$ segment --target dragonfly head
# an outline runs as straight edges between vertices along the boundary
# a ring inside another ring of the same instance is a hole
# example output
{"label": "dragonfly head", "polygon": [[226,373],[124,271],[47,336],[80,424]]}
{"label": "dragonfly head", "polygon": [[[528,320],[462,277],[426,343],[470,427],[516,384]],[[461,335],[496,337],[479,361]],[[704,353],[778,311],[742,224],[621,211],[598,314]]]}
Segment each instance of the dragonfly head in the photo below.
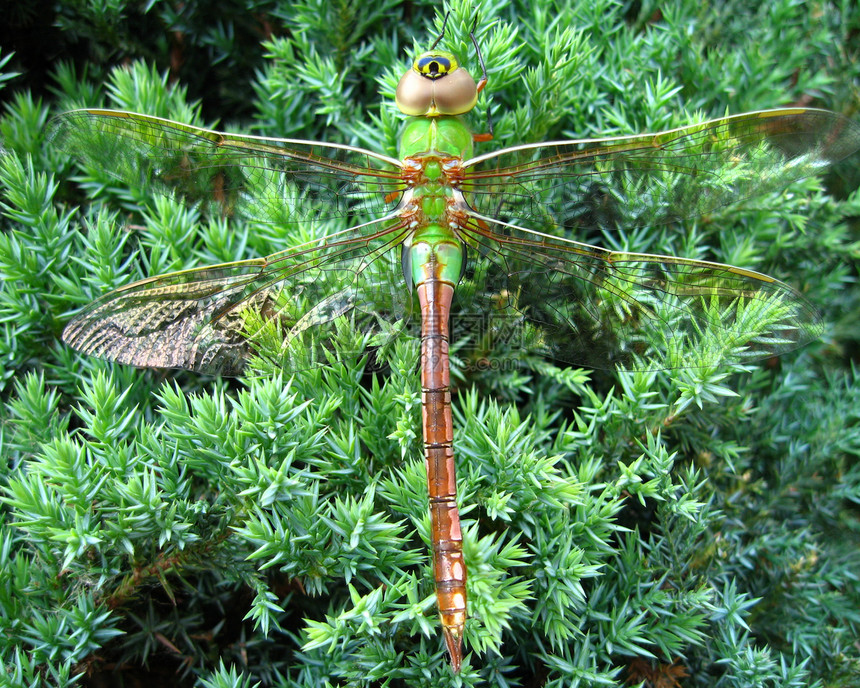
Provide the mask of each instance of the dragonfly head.
{"label": "dragonfly head", "polygon": [[433,50],[422,54],[416,58],[410,70],[401,78],[396,91],[396,103],[403,113],[412,116],[460,115],[470,111],[477,102],[477,85],[473,78],[464,68],[460,67],[455,56],[449,52]]}

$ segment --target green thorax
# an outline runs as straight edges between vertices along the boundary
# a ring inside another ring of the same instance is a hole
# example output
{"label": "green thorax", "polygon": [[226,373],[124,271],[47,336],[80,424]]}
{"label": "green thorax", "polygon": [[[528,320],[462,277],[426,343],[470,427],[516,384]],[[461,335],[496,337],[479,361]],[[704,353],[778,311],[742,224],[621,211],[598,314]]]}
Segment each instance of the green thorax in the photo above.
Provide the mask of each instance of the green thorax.
{"label": "green thorax", "polygon": [[458,157],[465,160],[472,157],[473,147],[473,141],[471,132],[468,128],[458,117],[442,116],[435,117],[413,117],[408,120],[401,137],[400,150],[400,158],[413,157],[420,157],[428,155],[451,157]]}
{"label": "green thorax", "polygon": [[409,284],[419,285],[430,277],[456,284],[461,276],[464,256],[462,243],[450,227],[446,213],[453,191],[442,171],[442,162],[453,158],[468,159],[472,155],[473,141],[471,132],[458,117],[436,116],[409,118],[401,138],[400,153],[402,159],[409,158],[421,162],[423,173],[422,182],[413,189],[413,199],[421,207],[422,221],[404,247],[404,276]]}

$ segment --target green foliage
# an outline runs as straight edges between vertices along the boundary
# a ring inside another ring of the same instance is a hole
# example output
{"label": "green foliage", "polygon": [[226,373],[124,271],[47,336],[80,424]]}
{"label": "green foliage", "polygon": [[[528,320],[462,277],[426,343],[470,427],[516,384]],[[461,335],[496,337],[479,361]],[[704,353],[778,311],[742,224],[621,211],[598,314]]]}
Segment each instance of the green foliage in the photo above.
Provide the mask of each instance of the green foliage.
{"label": "green foliage", "polygon": [[[6,82],[14,79],[20,75],[16,72],[12,72],[0,71],[0,90],[6,86]],[[8,54],[0,57],[0,69],[5,68],[11,60],[13,54]]]}
{"label": "green foliage", "polygon": [[[839,110],[856,119],[860,12],[850,0],[744,2],[449,2],[201,2],[66,2],[41,21],[61,26],[48,89],[33,55],[3,45],[0,73],[4,110],[0,123],[0,452],[4,460],[0,538],[0,654],[4,686],[66,686],[112,670],[127,682],[208,686],[437,685],[566,686],[670,685],[676,675],[688,686],[853,686],[860,683],[860,541],[860,380],[854,363],[860,334],[856,228],[844,218],[860,216],[858,159],[824,179],[812,178],[684,223],[619,234],[574,237],[613,248],[715,260],[774,275],[800,290],[824,312],[825,335],[802,351],[764,363],[632,374],[566,370],[506,341],[491,355],[500,367],[476,366],[453,345],[455,435],[470,601],[463,672],[452,678],[440,637],[433,590],[415,341],[402,339],[388,351],[355,357],[358,333],[338,331],[329,367],[279,371],[274,350],[240,381],[131,369],[80,356],[60,343],[62,328],[77,309],[115,286],[165,271],[266,255],[298,241],[277,225],[229,223],[117,182],[106,169],[80,169],[43,139],[48,114],[83,106],[128,109],[199,125],[235,121],[234,131],[354,144],[394,155],[401,121],[390,98],[411,57],[433,43],[450,8],[443,45],[478,73],[468,32],[474,18],[490,81],[470,121],[483,131],[490,112],[496,136],[481,152],[521,142],[627,134],[677,126],[724,114],[799,103]],[[721,344],[704,332],[701,345]]]}

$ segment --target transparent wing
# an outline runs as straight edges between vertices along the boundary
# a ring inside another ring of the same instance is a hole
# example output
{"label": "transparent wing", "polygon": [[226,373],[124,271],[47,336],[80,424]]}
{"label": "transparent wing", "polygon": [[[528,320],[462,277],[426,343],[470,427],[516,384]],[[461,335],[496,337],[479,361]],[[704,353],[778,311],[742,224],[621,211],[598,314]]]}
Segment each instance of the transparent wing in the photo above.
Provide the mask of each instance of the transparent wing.
{"label": "transparent wing", "polygon": [[[51,122],[49,136],[55,145],[124,182],[193,204],[214,215],[288,224],[334,221],[348,229],[269,257],[183,271],[142,280],[109,293],[80,312],[66,327],[63,340],[82,352],[141,367],[169,367],[229,375],[238,374],[266,336],[303,357],[293,368],[325,362],[326,337],[338,322],[348,321],[365,334],[365,344],[382,344],[410,319],[411,299],[402,283],[397,252],[388,251],[403,240],[404,232],[393,211],[405,186],[400,182],[398,160],[353,147],[221,133],[135,113],[101,110],[80,110],[63,114]],[[314,326],[328,323],[331,327],[314,331]]]}
{"label": "transparent wing", "polygon": [[[787,110],[743,115],[658,134],[607,140],[521,146],[467,161],[469,175],[463,187],[474,210],[463,239],[483,256],[460,288],[463,319],[474,339],[478,328],[524,337],[524,343],[567,362],[596,367],[668,368],[711,365],[731,355],[746,360],[786,350],[817,337],[822,326],[814,309],[793,289],[764,275],[728,266],[664,256],[612,252],[563,238],[570,228],[636,226],[688,217],[815,172],[858,147],[858,128],[840,116],[821,111]],[[54,136],[65,148],[89,146],[83,159],[113,165],[117,176],[186,198],[223,215],[284,217],[284,221],[386,217],[375,231],[367,223],[312,244],[269,257],[156,277],[125,287],[92,304],[68,326],[64,338],[77,349],[136,365],[178,367],[208,372],[237,373],[254,350],[261,323],[276,324],[288,344],[303,340],[318,325],[347,319],[381,343],[407,322],[411,307],[392,248],[407,234],[391,212],[403,187],[392,159],[348,147],[227,135],[134,114],[89,111],[67,114],[54,126]],[[677,353],[700,342],[705,331],[720,333],[692,362]],[[307,351],[320,360],[318,336]]]}
{"label": "transparent wing", "polygon": [[97,167],[137,188],[148,188],[197,206],[215,217],[238,216],[258,221],[282,222],[317,221],[343,218],[346,226],[357,224],[360,217],[379,218],[394,209],[404,188],[399,176],[400,164],[396,159],[354,147],[287,139],[275,139],[218,132],[140,114],[106,110],[78,110],[62,114],[51,121],[48,135],[53,144],[91,166]]}
{"label": "transparent wing", "polygon": [[470,204],[477,214],[556,235],[561,230],[650,226],[698,216],[743,198],[783,187],[793,181],[816,173],[860,148],[860,126],[836,113],[811,109],[785,109],[742,114],[659,133],[607,139],[568,141],[518,146],[473,158],[464,163],[468,180],[464,187]]}
{"label": "transparent wing", "polygon": [[413,301],[402,280],[398,252],[390,250],[404,240],[405,228],[389,222],[389,226],[368,235],[366,227],[350,229],[322,240],[261,259],[243,261],[160,275],[117,289],[89,305],[68,324],[63,335],[64,341],[81,352],[140,367],[170,367],[231,376],[240,373],[249,358],[259,353],[263,339],[300,358],[287,367],[294,370],[327,362],[323,350],[331,345],[325,334],[332,329],[316,329],[317,325],[349,322],[365,335],[359,353],[368,345],[383,346],[409,323]]}
{"label": "transparent wing", "polygon": [[[655,369],[708,366],[727,359],[747,361],[790,350],[819,336],[823,327],[815,308],[793,288],[765,275],[726,265],[674,257],[611,251],[569,239],[569,235],[666,223],[700,215],[736,200],[782,187],[856,151],[860,145],[860,127],[833,112],[793,109],[743,114],[661,133],[601,140],[557,142],[514,147],[468,160],[463,188],[473,217],[462,236],[482,256],[462,291],[465,321],[478,324],[482,333],[472,332],[474,341],[515,337],[524,345],[573,364],[599,368]],[[692,347],[698,352],[695,357],[681,355]]]}
{"label": "transparent wing", "polygon": [[675,257],[610,251],[585,244],[546,236],[539,241],[520,232],[505,237],[475,222],[462,235],[481,255],[459,289],[461,321],[454,329],[472,337],[465,356],[485,356],[504,343],[509,347],[531,350],[576,365],[598,368],[621,366],[636,371],[710,366],[727,361],[746,362],[787,351],[819,337],[823,327],[816,309],[793,288],[766,275],[726,265]]}

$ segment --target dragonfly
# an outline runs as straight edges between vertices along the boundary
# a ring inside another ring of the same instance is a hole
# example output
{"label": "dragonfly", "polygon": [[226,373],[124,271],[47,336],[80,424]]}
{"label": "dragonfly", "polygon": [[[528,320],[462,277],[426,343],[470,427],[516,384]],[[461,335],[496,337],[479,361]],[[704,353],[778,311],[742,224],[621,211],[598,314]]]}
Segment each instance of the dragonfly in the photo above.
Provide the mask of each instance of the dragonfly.
{"label": "dragonfly", "polygon": [[791,286],[754,270],[685,257],[611,250],[575,239],[585,233],[676,223],[817,173],[860,148],[860,126],[840,115],[820,109],[787,108],[728,116],[662,132],[610,138],[529,143],[475,155],[475,146],[490,138],[473,132],[462,117],[472,111],[489,79],[473,32],[482,75],[477,81],[452,53],[433,47],[416,58],[397,86],[395,103],[405,118],[397,158],[345,144],[223,133],[137,113],[96,109],[70,111],[52,121],[50,136],[55,145],[133,185],[145,185],[216,216],[283,225],[312,236],[273,255],[154,276],[113,290],[82,309],[65,327],[63,341],[80,352],[138,367],[176,368],[229,376],[241,374],[267,341],[277,342],[286,368],[326,364],[332,330],[345,324],[362,333],[368,346],[384,347],[410,332],[419,338],[423,448],[427,474],[434,577],[440,623],[453,671],[460,671],[467,614],[466,569],[457,499],[449,358],[453,311],[458,335],[482,342],[503,331],[517,335],[516,344],[570,365],[610,369],[655,370],[749,362],[791,350],[818,337],[824,328],[816,307]]}

